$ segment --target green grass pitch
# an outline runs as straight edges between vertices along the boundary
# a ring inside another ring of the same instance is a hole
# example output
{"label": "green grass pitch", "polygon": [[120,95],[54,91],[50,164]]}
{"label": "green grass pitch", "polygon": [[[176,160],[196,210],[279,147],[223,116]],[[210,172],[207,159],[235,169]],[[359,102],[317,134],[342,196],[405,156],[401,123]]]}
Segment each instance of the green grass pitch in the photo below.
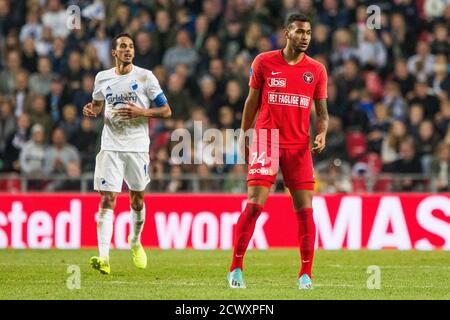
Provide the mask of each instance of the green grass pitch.
{"label": "green grass pitch", "polygon": [[[248,288],[244,290],[233,290],[228,288],[226,279],[231,253],[227,251],[162,250],[154,249],[147,249],[149,261],[147,269],[138,271],[131,262],[131,251],[123,250],[111,250],[111,275],[105,276],[91,269],[88,263],[90,256],[96,254],[97,250],[0,250],[0,299],[162,299],[166,300],[191,299],[216,299],[220,300],[249,299],[289,300],[308,299],[450,299],[450,251],[330,251],[318,250],[315,255],[314,268],[314,291],[298,290],[295,282],[299,264],[298,251],[293,249],[273,249],[265,251],[249,251],[246,257],[244,273]],[[366,273],[369,265],[377,265],[381,271],[381,289],[367,289],[367,280],[372,274]],[[67,273],[70,265],[78,265],[80,272],[80,289],[67,289],[67,279],[74,274]]]}

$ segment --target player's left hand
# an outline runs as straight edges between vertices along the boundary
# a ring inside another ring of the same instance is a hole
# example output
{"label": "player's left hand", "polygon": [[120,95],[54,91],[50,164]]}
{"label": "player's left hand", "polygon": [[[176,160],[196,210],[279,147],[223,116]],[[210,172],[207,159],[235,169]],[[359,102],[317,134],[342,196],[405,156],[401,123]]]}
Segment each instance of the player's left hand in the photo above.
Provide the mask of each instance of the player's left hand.
{"label": "player's left hand", "polygon": [[313,154],[317,154],[323,151],[325,147],[326,143],[326,133],[321,133],[317,135],[314,142],[314,147],[312,148],[312,152]]}
{"label": "player's left hand", "polygon": [[121,117],[127,120],[133,119],[135,118],[142,117],[144,113],[144,109],[141,108],[135,104],[131,102],[127,102],[125,107],[121,108],[117,110],[117,114]]}

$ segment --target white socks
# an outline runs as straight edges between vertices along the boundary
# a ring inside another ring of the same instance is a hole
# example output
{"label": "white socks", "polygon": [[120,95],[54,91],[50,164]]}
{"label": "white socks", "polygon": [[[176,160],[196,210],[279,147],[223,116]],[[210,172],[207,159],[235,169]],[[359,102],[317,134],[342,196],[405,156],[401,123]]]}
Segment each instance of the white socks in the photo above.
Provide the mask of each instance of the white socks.
{"label": "white socks", "polygon": [[97,232],[99,251],[99,255],[109,261],[109,252],[110,246],[113,230],[113,216],[114,218],[113,210],[109,209],[99,208],[99,212],[97,226]]}
{"label": "white socks", "polygon": [[132,208],[131,209],[131,224],[130,228],[131,242],[133,244],[140,244],[140,240],[145,220],[145,204],[144,204],[141,210],[137,211]]}

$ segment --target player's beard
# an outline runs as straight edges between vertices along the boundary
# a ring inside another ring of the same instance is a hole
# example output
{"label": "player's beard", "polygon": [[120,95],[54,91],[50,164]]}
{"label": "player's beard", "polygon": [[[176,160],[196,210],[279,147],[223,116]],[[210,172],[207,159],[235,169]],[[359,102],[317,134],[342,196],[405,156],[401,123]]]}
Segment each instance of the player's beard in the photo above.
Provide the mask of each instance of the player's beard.
{"label": "player's beard", "polygon": [[300,43],[293,45],[292,48],[296,53],[302,53],[306,52],[309,46],[309,42],[306,46],[302,46],[302,44]]}
{"label": "player's beard", "polygon": [[132,64],[133,58],[129,59],[131,60],[125,59],[121,59],[119,58],[117,59],[119,64],[124,66],[128,66],[128,65]]}

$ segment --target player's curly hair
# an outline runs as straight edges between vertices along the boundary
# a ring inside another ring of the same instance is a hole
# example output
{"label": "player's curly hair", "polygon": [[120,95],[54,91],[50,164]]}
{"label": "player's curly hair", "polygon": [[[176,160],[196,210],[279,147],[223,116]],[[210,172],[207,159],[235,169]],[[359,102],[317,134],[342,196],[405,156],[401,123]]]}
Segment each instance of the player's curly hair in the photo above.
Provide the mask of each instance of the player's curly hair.
{"label": "player's curly hair", "polygon": [[307,22],[312,26],[312,22],[310,18],[304,14],[300,13],[296,13],[289,15],[287,19],[285,24],[285,28],[289,28],[290,24],[296,21]]}
{"label": "player's curly hair", "polygon": [[111,49],[115,50],[117,45],[117,40],[122,37],[126,37],[132,40],[134,44],[134,40],[132,36],[128,33],[124,33],[126,32],[116,35],[112,40],[111,45]]}

